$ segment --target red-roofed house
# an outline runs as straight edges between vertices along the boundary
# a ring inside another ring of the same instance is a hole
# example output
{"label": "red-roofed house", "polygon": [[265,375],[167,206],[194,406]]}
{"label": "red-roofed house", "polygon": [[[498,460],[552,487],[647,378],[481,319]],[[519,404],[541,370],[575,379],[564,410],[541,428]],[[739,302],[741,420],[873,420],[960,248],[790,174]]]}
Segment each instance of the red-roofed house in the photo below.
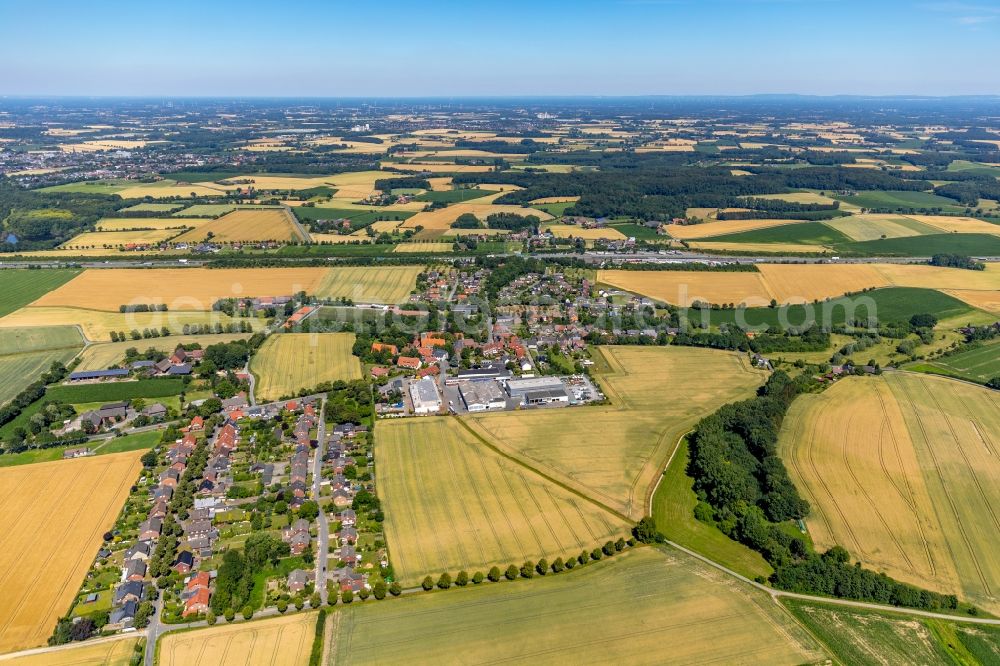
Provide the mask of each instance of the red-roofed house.
{"label": "red-roofed house", "polygon": [[207,611],[209,607],[210,597],[210,593],[207,588],[201,587],[190,597],[186,600],[184,610],[181,617],[186,617]]}
{"label": "red-roofed house", "polygon": [[388,351],[392,356],[396,356],[398,353],[398,349],[395,345],[377,342],[372,342],[372,352]]}
{"label": "red-roofed house", "polygon": [[400,356],[397,361],[397,366],[403,368],[414,370],[419,370],[422,364],[420,358],[410,357],[406,357]]}

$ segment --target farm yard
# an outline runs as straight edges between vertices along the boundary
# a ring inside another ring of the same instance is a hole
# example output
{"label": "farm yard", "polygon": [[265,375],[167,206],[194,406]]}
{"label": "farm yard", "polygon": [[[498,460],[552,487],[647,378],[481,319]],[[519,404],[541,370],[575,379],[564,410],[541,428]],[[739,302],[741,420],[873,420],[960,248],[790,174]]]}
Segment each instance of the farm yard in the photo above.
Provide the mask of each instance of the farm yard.
{"label": "farm yard", "polygon": [[622,520],[494,452],[456,421],[446,416],[381,422],[376,429],[376,463],[381,481],[378,491],[385,507],[385,532],[393,554],[394,571],[404,585],[417,584],[424,575],[501,566],[587,550],[627,534],[629,526]]}
{"label": "farm yard", "polygon": [[166,634],[160,641],[158,666],[224,666],[239,664],[246,666],[306,666],[313,643],[316,613],[300,613],[284,617],[261,620],[229,626],[224,625],[195,631]]}
{"label": "farm yard", "polygon": [[74,460],[42,463],[0,469],[0,532],[3,548],[0,552],[0,586],[4,591],[0,604],[0,652],[7,652],[45,644],[57,620],[68,608],[78,586],[101,544],[101,536],[113,523],[139,472],[139,451]]}
{"label": "farm yard", "polygon": [[930,376],[895,372],[876,379],[844,379],[820,395],[803,396],[793,404],[782,431],[781,448],[794,480],[814,508],[806,523],[818,549],[840,544],[864,563],[909,583],[947,593],[954,593],[995,613],[1000,607],[1000,564],[994,547],[1000,537],[997,508],[1000,503],[1000,450],[1000,404],[992,391],[952,380]]}
{"label": "farm yard", "polygon": [[346,607],[336,614],[333,643],[330,665],[399,663],[438,664],[454,660],[456,643],[461,645],[462,663],[479,664],[500,662],[521,664],[614,662],[635,664],[740,663],[794,664],[822,661],[823,651],[764,595],[721,577],[720,573],[674,551],[644,548],[564,574],[528,581],[496,583],[445,594],[415,595],[387,604]]}
{"label": "farm yard", "polygon": [[[743,355],[706,349],[669,347],[596,347],[594,374],[612,404],[568,409],[523,411],[469,416],[468,424],[491,444],[620,513],[637,520],[649,512],[649,494],[678,439],[700,419],[726,403],[750,396],[765,379],[763,372],[751,369]],[[685,384],[685,400],[663,400],[663,385]]]}
{"label": "farm yard", "polygon": [[217,243],[253,242],[257,241],[302,241],[306,240],[300,232],[294,217],[287,209],[281,208],[248,209],[241,208],[201,225],[173,239],[173,243],[196,243],[208,240]]}
{"label": "farm yard", "polygon": [[250,368],[256,379],[255,396],[262,400],[272,400],[297,393],[303,389],[310,389],[326,382],[360,379],[362,375],[360,361],[351,353],[355,339],[354,333],[287,333],[270,336],[252,358]]}
{"label": "farm yard", "polygon": [[248,338],[248,334],[236,334],[179,335],[163,338],[145,339],[137,341],[131,340],[124,342],[102,342],[89,345],[80,355],[80,362],[76,369],[77,371],[98,370],[105,369],[121,363],[127,349],[135,348],[141,351],[145,351],[152,348],[167,354],[180,345],[200,344],[202,348],[215,344]]}

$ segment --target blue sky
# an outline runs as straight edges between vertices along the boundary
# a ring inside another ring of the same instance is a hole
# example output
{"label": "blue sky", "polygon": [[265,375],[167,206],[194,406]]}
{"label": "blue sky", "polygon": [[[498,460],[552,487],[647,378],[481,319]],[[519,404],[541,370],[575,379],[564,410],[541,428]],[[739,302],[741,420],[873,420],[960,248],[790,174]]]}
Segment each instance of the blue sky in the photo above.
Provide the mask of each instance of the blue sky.
{"label": "blue sky", "polygon": [[835,94],[1000,94],[1000,1],[834,0],[513,0],[415,1],[375,0],[196,2],[84,2],[0,0],[0,94],[14,95],[373,96],[731,94],[774,93]]}

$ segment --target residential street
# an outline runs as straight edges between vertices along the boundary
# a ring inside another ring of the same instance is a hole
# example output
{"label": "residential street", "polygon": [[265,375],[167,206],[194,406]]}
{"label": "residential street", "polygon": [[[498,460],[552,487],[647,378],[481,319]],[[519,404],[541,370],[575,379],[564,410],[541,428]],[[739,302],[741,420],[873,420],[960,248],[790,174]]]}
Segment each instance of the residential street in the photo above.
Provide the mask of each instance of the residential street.
{"label": "residential street", "polygon": [[[325,511],[321,505],[318,517],[318,541],[316,563],[315,585],[320,594],[323,604],[327,603],[327,590],[325,582],[327,575],[329,545],[328,519]],[[325,418],[324,418],[326,398],[325,396],[321,398],[318,414],[317,437],[317,445],[313,465],[313,499],[319,504],[321,499],[320,492],[320,484],[322,476],[322,465],[325,454]]]}

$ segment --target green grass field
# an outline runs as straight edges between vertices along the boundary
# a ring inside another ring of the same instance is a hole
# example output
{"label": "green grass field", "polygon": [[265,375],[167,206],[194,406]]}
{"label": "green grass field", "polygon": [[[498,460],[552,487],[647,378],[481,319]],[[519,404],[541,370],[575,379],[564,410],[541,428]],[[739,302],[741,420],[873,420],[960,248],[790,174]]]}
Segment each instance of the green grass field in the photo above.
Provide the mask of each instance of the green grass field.
{"label": "green grass field", "polygon": [[818,245],[836,245],[842,243],[851,242],[851,239],[842,233],[820,222],[803,222],[712,237],[707,239],[713,242],[773,243],[794,243]]}
{"label": "green grass field", "polygon": [[551,215],[556,218],[564,216],[566,210],[576,205],[576,201],[569,201],[565,202],[561,202],[545,204],[532,204],[532,208],[538,209]]}
{"label": "green grass field", "polygon": [[[966,315],[974,311],[969,305],[951,296],[932,289],[904,287],[888,287],[852,296],[848,296],[817,304],[784,306],[776,308],[749,308],[742,310],[712,310],[708,315],[712,326],[727,324],[744,324],[748,327],[768,326],[779,330],[783,321],[794,327],[806,326],[812,321],[827,328],[844,324],[850,312],[855,321],[863,321],[875,316],[881,324],[908,322],[912,315],[921,313],[934,314],[940,321]],[[700,322],[699,310],[691,310],[689,314],[695,323]],[[742,316],[742,322],[738,322],[738,316]],[[869,310],[870,302],[875,305]]]}
{"label": "green grass field", "polygon": [[459,590],[415,594],[390,602],[351,604],[330,617],[334,630],[330,664],[440,664],[445,663],[582,664],[586,663],[659,664],[793,664],[822,662],[823,653],[811,638],[763,594],[723,579],[721,574],[680,553],[646,547],[565,573],[527,581],[485,583]]}
{"label": "green grass field", "polygon": [[0,273],[0,317],[15,311],[37,299],[79,275],[80,271],[75,269],[2,269]]}
{"label": "green grass field", "polygon": [[37,191],[49,193],[76,193],[99,194],[105,195],[114,194],[128,187],[135,185],[134,181],[111,179],[113,180],[89,181],[82,181],[41,188]]}
{"label": "green grass field", "polygon": [[80,348],[68,348],[43,351],[14,354],[0,356],[0,405],[4,405],[48,370],[54,362],[68,363],[77,353]]}
{"label": "green grass field", "polygon": [[429,191],[414,198],[418,201],[441,203],[449,204],[463,202],[495,194],[493,191],[476,188],[462,188],[458,189],[443,191]]}
{"label": "green grass field", "polygon": [[782,600],[783,604],[842,663],[854,666],[883,666],[887,664],[955,664],[988,666],[1000,663],[1000,629],[988,626],[980,626],[936,620],[922,620],[902,615],[839,607],[796,600]]}
{"label": "green grass field", "polygon": [[947,212],[963,212],[966,207],[958,205],[955,200],[936,195],[930,192],[908,191],[863,191],[853,196],[832,195],[835,199],[867,209],[881,209],[904,210],[929,209],[940,209]]}
{"label": "green grass field", "polygon": [[236,206],[232,204],[196,204],[177,212],[173,213],[173,217],[209,217],[214,218],[219,217],[235,210]]}
{"label": "green grass field", "polygon": [[969,234],[942,233],[926,235],[882,239],[845,243],[837,246],[837,249],[846,253],[874,256],[931,256],[938,253],[946,253],[970,256],[995,256],[1000,254],[1000,236],[989,234]]}
{"label": "green grass field", "polygon": [[78,329],[72,326],[44,326],[24,328],[0,328],[0,356],[9,354],[68,349],[79,349],[83,347],[84,341]]}
{"label": "green grass field", "polygon": [[1000,178],[1000,167],[992,166],[985,164],[962,160],[955,160],[949,164],[947,171],[970,173]]}
{"label": "green grass field", "polygon": [[732,540],[715,527],[695,519],[693,512],[698,502],[693,486],[693,481],[685,472],[689,459],[687,438],[680,444],[653,497],[651,513],[659,529],[667,538],[707,557],[749,578],[768,577],[773,570],[760,554]]}
{"label": "green grass field", "polygon": [[[93,450],[95,455],[104,455],[151,448],[159,442],[161,434],[158,430],[111,439],[106,442],[98,441],[88,444]],[[62,459],[62,455],[65,448],[75,448],[82,445],[75,444],[69,447],[64,446],[40,449],[33,449],[14,454],[0,454],[0,467],[7,467],[53,461]]]}
{"label": "green grass field", "polygon": [[944,375],[983,383],[995,377],[1000,377],[1000,342],[985,343],[978,348],[966,351],[932,361],[918,363],[906,368],[917,371]]}
{"label": "green grass field", "polygon": [[108,402],[140,398],[156,398],[178,395],[183,389],[183,380],[179,378],[165,378],[161,379],[145,379],[136,381],[100,383],[71,386],[56,386],[49,389],[43,399],[60,401],[71,404],[98,402]]}
{"label": "green grass field", "polygon": [[640,224],[630,223],[622,223],[618,224],[615,223],[608,225],[612,228],[616,229],[626,236],[635,238],[638,240],[657,241],[656,240],[668,241],[669,237],[658,234],[655,230]]}

